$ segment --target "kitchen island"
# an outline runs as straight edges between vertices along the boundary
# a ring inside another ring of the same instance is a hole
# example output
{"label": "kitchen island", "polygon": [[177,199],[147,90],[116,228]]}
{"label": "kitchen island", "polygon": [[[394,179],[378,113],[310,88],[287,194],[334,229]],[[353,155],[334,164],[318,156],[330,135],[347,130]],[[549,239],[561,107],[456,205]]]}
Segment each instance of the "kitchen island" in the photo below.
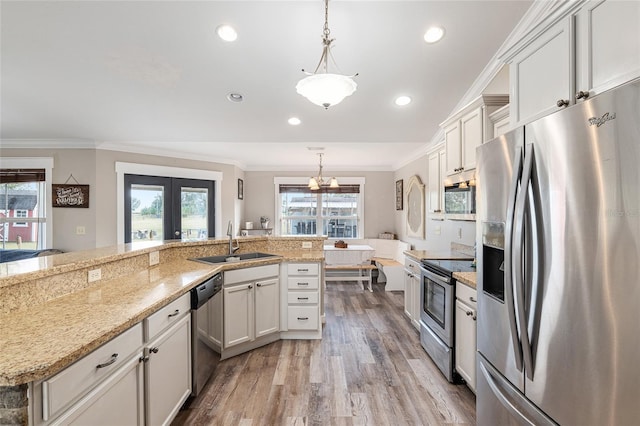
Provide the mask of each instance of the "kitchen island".
{"label": "kitchen island", "polygon": [[[3,264],[0,274],[0,373],[0,424],[26,423],[28,419],[27,390],[30,384],[54,375],[164,307],[182,297],[198,284],[221,271],[288,262],[322,262],[324,257],[322,249],[324,238],[249,237],[240,239],[242,252],[263,251],[278,256],[248,261],[210,265],[188,259],[225,253],[227,240],[133,244]],[[89,283],[87,277],[89,272],[100,268],[102,279]],[[299,249],[302,241],[311,241],[312,249]],[[152,257],[160,259],[158,265],[150,265]]]}

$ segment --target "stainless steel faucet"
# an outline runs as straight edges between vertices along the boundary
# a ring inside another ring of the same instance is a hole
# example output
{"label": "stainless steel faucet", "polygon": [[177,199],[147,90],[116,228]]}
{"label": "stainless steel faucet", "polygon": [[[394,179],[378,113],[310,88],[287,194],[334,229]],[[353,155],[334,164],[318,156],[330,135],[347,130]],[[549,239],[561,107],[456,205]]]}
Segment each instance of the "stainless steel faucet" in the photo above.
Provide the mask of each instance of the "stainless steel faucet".
{"label": "stainless steel faucet", "polygon": [[229,238],[229,255],[233,255],[240,247],[239,248],[239,243],[236,238],[236,245],[234,248],[233,243],[233,225],[232,221],[229,221],[227,231],[227,235]]}

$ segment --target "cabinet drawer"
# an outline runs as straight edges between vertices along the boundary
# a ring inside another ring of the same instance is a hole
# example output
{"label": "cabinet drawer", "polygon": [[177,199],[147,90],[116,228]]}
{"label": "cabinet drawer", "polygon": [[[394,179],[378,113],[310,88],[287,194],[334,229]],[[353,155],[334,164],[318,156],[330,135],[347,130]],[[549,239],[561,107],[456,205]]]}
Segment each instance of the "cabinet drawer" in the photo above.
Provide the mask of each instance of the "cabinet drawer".
{"label": "cabinet drawer", "polygon": [[476,310],[477,302],[477,291],[466,285],[458,282],[456,284],[456,298],[458,299],[470,307]]}
{"label": "cabinet drawer", "polygon": [[288,304],[318,304],[318,292],[303,292],[290,291],[288,294]]}
{"label": "cabinet drawer", "polygon": [[292,263],[288,265],[288,276],[299,275],[312,275],[319,276],[319,263]]}
{"label": "cabinet drawer", "polygon": [[316,277],[288,277],[288,289],[317,289],[319,284],[319,279]]}
{"label": "cabinet drawer", "polygon": [[288,306],[288,330],[317,330],[319,322],[318,306]]}
{"label": "cabinet drawer", "polygon": [[190,312],[190,294],[187,293],[178,299],[172,302],[147,318],[145,321],[146,341],[148,341],[156,336],[160,332],[169,326],[177,322],[185,314]]}
{"label": "cabinet drawer", "polygon": [[69,367],[49,379],[42,382],[42,414],[45,421],[54,418],[75,399],[93,387],[106,377],[118,369],[126,359],[143,345],[142,325],[139,323],[92,352]]}

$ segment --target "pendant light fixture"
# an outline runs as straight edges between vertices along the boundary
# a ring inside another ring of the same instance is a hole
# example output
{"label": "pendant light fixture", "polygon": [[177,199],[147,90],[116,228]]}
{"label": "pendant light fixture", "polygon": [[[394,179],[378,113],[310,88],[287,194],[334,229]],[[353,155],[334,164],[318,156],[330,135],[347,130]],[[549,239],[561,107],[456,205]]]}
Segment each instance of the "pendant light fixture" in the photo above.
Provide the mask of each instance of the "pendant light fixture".
{"label": "pendant light fixture", "polygon": [[304,71],[308,76],[300,80],[296,86],[297,92],[316,105],[322,106],[326,109],[341,102],[345,97],[349,96],[355,92],[357,85],[352,79],[359,74],[348,76],[329,72],[329,58],[338,72],[339,70],[331,53],[331,44],[335,39],[329,38],[330,32],[328,25],[328,0],[325,0],[325,20],[322,39],[323,43],[323,49],[321,58],[313,74]]}
{"label": "pendant light fixture", "polygon": [[319,171],[317,177],[311,177],[309,181],[308,187],[312,190],[319,190],[321,186],[327,184],[331,188],[340,188],[336,178],[332,177],[328,182],[325,182],[322,176],[322,168],[323,170],[322,162],[323,154],[319,153]]}

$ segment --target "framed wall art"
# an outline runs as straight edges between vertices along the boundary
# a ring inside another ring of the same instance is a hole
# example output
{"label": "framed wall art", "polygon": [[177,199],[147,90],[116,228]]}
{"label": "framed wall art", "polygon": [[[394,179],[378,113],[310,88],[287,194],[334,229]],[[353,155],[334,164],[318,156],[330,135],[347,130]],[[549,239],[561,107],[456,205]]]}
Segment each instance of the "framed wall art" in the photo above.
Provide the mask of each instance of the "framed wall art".
{"label": "framed wall art", "polygon": [[414,175],[409,180],[407,194],[407,214],[406,218],[407,222],[407,235],[413,237],[424,239],[425,235],[425,186],[421,181],[418,175]]}
{"label": "framed wall art", "polygon": [[238,194],[238,199],[243,200],[244,194],[243,181],[242,179],[238,179],[238,184],[237,182],[238,188],[237,187]]}
{"label": "framed wall art", "polygon": [[403,210],[403,180],[401,179],[397,181],[396,182],[395,190],[396,210]]}

